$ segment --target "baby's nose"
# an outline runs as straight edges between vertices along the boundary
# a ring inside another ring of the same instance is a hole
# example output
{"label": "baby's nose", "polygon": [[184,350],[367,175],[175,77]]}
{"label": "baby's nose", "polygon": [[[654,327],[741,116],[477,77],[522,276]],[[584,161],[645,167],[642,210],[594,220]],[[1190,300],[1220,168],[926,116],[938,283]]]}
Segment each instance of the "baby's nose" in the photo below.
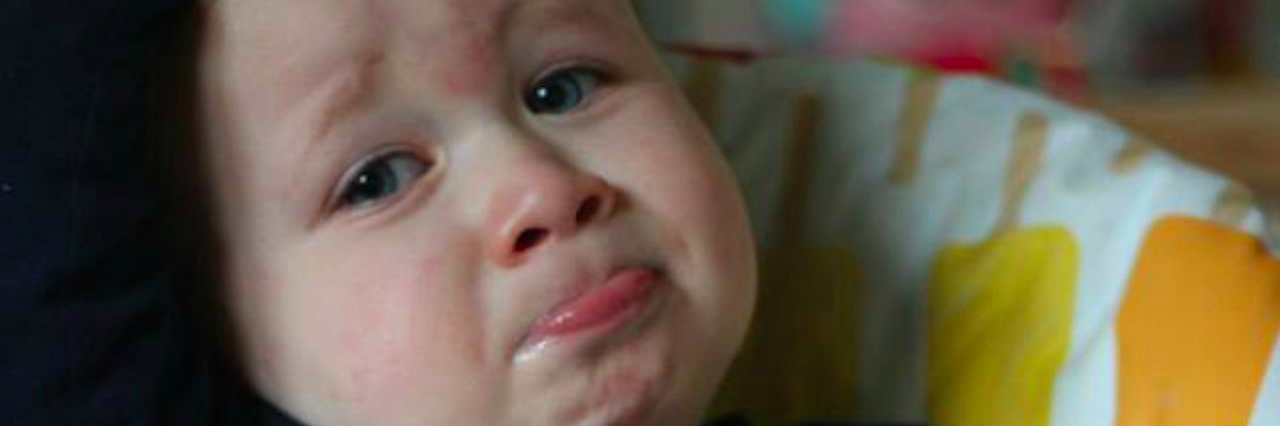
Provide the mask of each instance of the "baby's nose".
{"label": "baby's nose", "polygon": [[569,238],[584,229],[611,216],[618,202],[618,191],[600,177],[580,172],[567,165],[544,163],[511,176],[495,194],[490,206],[488,246],[489,256],[495,263],[504,267],[516,266],[543,248]]}

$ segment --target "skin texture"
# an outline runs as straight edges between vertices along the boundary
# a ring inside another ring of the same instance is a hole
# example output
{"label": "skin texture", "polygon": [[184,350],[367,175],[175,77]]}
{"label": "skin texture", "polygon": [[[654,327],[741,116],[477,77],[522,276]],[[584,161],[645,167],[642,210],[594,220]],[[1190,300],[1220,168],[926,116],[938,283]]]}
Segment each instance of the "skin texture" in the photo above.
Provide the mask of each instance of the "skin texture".
{"label": "skin texture", "polygon": [[[222,0],[206,5],[199,80],[205,156],[209,164],[226,260],[228,314],[247,378],[262,395],[296,418],[310,425],[539,424],[696,424],[743,338],[755,298],[755,259],[740,196],[709,136],[660,65],[626,1],[616,0]],[[532,346],[525,339],[533,324],[578,291],[601,283],[619,267],[656,267],[659,284],[637,315],[624,316],[621,325]],[[424,166],[394,194],[372,203],[342,207],[340,186],[372,156],[391,151]],[[571,111],[535,115],[524,99],[528,89],[553,70],[587,63],[607,76]]]}

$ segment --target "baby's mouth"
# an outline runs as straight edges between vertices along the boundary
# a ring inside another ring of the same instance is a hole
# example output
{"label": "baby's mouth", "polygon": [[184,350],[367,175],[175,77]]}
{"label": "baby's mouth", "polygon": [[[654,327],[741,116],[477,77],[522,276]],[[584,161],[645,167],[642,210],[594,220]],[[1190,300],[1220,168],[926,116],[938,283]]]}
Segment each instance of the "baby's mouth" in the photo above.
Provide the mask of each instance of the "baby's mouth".
{"label": "baby's mouth", "polygon": [[614,271],[600,284],[591,286],[576,294],[569,296],[534,322],[516,353],[517,360],[533,355],[550,345],[581,339],[592,340],[608,336],[630,324],[636,322],[656,301],[658,294],[666,285],[662,272],[656,268],[645,266],[633,266]]}

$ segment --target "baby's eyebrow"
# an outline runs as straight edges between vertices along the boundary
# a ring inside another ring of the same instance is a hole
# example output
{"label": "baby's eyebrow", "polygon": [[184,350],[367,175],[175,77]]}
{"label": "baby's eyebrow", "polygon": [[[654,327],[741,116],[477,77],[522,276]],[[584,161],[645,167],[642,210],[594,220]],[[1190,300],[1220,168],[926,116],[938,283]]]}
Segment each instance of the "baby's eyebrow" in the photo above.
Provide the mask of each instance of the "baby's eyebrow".
{"label": "baby's eyebrow", "polygon": [[373,72],[382,60],[381,55],[365,55],[345,58],[331,66],[333,70],[322,74],[314,80],[319,83],[310,84],[302,83],[303,94],[291,113],[286,116],[283,139],[293,146],[290,151],[296,153],[294,171],[288,179],[288,186],[296,191],[289,191],[295,194],[309,193],[313,187],[305,183],[317,181],[316,174],[324,171],[323,162],[306,161],[324,146],[324,141],[342,119],[366,101],[372,84]]}
{"label": "baby's eyebrow", "polygon": [[365,55],[348,60],[326,76],[313,88],[309,90],[310,95],[305,103],[305,108],[309,111],[307,127],[311,134],[308,139],[314,142],[324,138],[338,120],[362,103],[369,94],[373,71],[382,60],[382,55]]}
{"label": "baby's eyebrow", "polygon": [[586,7],[588,3],[601,0],[510,0],[504,4],[498,20],[499,30],[505,38],[517,36],[521,33],[532,34],[538,34],[554,28],[587,22],[592,15],[592,8]]}

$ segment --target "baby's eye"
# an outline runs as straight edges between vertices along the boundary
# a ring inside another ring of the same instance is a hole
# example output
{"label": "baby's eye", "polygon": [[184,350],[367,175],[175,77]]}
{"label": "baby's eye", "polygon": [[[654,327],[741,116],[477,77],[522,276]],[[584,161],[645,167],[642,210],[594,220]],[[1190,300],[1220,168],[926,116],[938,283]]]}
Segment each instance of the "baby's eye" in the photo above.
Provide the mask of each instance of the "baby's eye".
{"label": "baby's eye", "polygon": [[535,114],[561,114],[571,111],[587,99],[598,87],[604,79],[604,75],[599,71],[584,67],[571,67],[554,72],[536,82],[532,88],[526,92],[524,101],[528,109]]}
{"label": "baby's eye", "polygon": [[338,193],[337,208],[342,209],[367,207],[397,194],[429,171],[434,163],[422,159],[413,153],[405,151],[396,151],[376,156],[360,164],[357,169],[342,182]]}

